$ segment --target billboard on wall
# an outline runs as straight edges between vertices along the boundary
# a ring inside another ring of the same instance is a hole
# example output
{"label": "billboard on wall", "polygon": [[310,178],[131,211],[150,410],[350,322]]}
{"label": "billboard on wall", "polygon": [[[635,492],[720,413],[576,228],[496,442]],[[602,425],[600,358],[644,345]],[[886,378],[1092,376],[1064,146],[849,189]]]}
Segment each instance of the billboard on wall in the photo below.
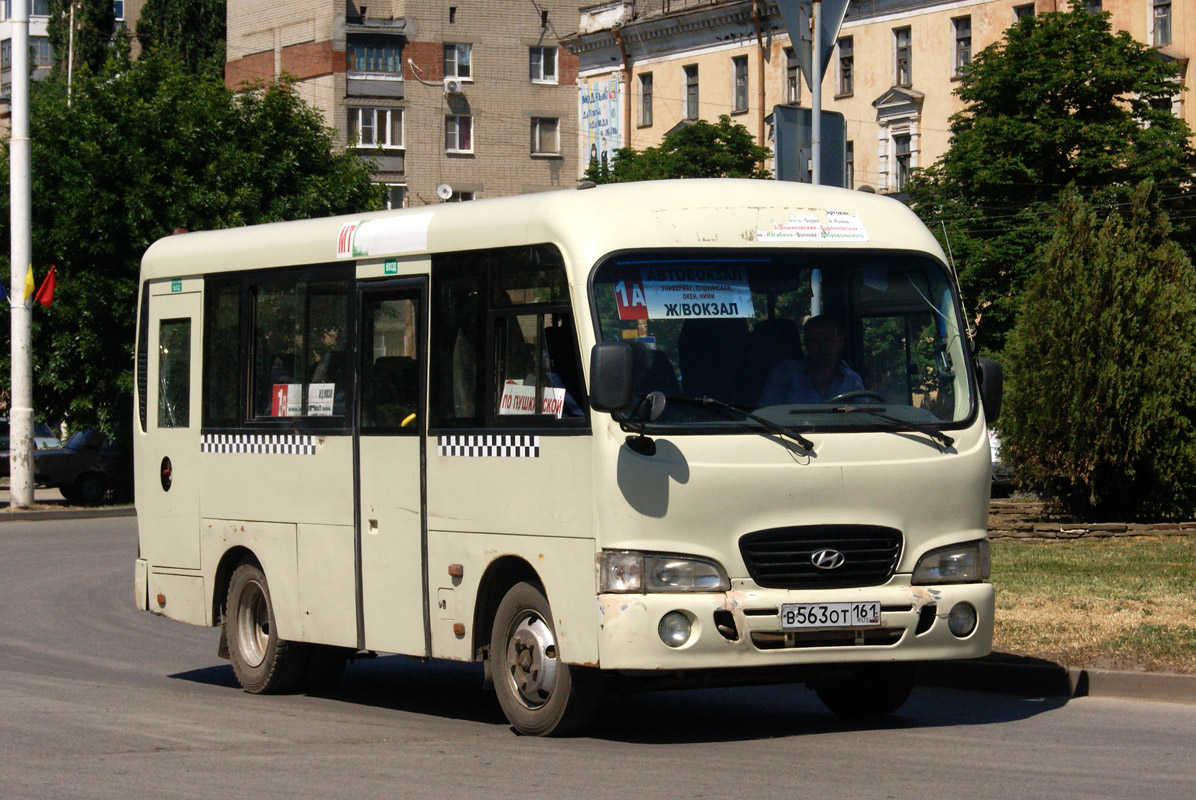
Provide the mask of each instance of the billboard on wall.
{"label": "billboard on wall", "polygon": [[614,150],[622,146],[621,125],[621,87],[617,78],[611,77],[583,81],[579,95],[579,114],[582,145],[581,170],[587,169],[592,160],[608,164],[613,161]]}

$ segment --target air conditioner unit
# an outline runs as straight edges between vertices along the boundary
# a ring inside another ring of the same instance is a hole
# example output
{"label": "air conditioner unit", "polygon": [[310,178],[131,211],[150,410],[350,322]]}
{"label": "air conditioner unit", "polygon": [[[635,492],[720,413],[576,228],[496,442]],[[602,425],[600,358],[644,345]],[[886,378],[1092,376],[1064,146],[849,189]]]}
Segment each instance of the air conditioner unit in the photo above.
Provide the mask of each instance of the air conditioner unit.
{"label": "air conditioner unit", "polygon": [[444,94],[460,94],[462,89],[462,82],[456,78],[445,78],[443,81]]}

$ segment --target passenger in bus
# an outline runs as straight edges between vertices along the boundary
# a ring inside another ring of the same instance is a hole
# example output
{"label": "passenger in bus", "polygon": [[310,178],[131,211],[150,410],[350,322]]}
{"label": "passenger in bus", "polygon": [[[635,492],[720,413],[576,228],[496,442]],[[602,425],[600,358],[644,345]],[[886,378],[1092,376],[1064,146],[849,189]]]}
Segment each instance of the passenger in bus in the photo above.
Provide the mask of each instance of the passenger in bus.
{"label": "passenger in bus", "polygon": [[839,324],[829,316],[821,315],[808,319],[803,328],[806,358],[783,361],[770,371],[758,401],[760,407],[785,403],[823,403],[842,393],[865,390],[861,377],[841,360],[840,356],[845,340]]}

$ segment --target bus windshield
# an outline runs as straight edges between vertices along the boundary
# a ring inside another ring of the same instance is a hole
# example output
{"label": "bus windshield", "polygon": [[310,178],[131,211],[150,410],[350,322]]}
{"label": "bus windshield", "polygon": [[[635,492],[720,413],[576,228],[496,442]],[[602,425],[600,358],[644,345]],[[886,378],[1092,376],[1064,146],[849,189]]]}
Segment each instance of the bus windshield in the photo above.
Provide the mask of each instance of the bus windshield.
{"label": "bus windshield", "polygon": [[754,424],[737,409],[785,426],[808,431],[929,425],[941,428],[964,423],[973,413],[973,393],[966,366],[970,362],[952,281],[941,263],[920,253],[862,250],[656,250],[626,251],[607,257],[593,273],[592,290],[599,341],[626,341],[633,347],[637,397],[658,390],[669,401],[655,426],[688,428],[725,426],[728,430]]}

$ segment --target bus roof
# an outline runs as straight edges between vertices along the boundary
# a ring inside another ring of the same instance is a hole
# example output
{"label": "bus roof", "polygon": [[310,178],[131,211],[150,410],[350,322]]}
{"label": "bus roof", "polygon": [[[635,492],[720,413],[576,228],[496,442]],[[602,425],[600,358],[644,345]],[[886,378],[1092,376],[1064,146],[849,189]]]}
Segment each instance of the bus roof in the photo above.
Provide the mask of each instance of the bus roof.
{"label": "bus roof", "polygon": [[181,234],[159,240],[147,250],[142,262],[142,281],[235,270],[302,265],[553,242],[572,255],[574,264],[587,271],[600,256],[620,249],[662,247],[731,247],[760,246],[887,249],[925,251],[946,262],[937,241],[908,208],[896,200],[870,193],[790,182],[729,179],[697,179],[627,183],[501,198]]}

